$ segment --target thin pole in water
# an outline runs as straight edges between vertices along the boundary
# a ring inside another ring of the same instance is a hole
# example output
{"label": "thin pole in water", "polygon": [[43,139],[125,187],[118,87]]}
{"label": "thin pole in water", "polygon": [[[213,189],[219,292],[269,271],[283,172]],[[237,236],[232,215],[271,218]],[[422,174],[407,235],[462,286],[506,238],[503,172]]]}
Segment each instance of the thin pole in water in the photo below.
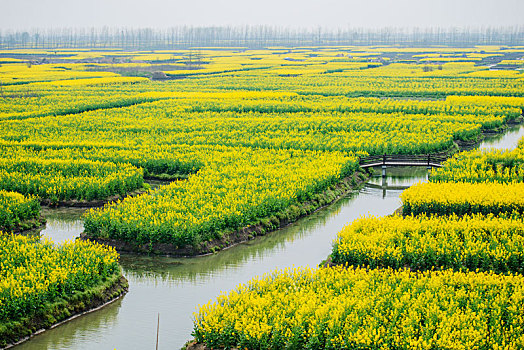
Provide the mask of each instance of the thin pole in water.
{"label": "thin pole in water", "polygon": [[157,324],[157,328],[156,343],[156,350],[158,350],[158,346],[159,332],[159,314],[158,312]]}

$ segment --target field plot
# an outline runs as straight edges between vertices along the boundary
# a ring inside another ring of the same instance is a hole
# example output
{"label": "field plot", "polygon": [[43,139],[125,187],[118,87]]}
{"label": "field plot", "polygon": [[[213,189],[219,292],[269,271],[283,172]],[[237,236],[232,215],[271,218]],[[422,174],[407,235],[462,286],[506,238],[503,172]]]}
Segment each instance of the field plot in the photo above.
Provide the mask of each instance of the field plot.
{"label": "field plot", "polygon": [[[502,132],[508,125],[521,123],[524,104],[524,73],[514,64],[511,69],[492,70],[482,64],[485,57],[505,57],[507,48],[409,49],[371,47],[228,49],[200,49],[196,58],[190,50],[154,52],[50,52],[35,50],[27,54],[38,61],[0,63],[0,192],[21,202],[7,209],[6,220],[0,227],[12,230],[22,221],[38,214],[38,205],[89,204],[101,200],[109,203],[85,213],[83,237],[142,252],[194,255],[216,251],[237,243],[240,231],[244,240],[282,226],[327,204],[357,185],[367,176],[359,167],[359,157],[388,154],[426,155],[436,153],[450,157],[462,146],[475,144],[487,133]],[[459,332],[462,346],[522,346],[519,335],[524,323],[520,314],[501,315],[504,305],[515,311],[522,305],[522,280],[521,276],[522,252],[522,150],[500,153],[472,152],[455,156],[430,176],[433,183],[417,186],[404,196],[404,212],[429,216],[383,219],[363,219],[359,227],[344,230],[334,248],[333,262],[379,267],[452,268],[458,271],[424,272],[330,268],[310,271],[281,272],[243,288],[200,312],[195,325],[196,339],[210,346],[247,346],[251,348],[324,348],[382,346],[451,347],[449,340],[432,341],[435,328],[444,335]],[[292,288],[304,278],[306,294],[293,296],[294,306],[269,308],[250,314],[244,312],[251,304],[226,308],[235,298],[254,295],[277,297],[283,288]],[[407,316],[405,307],[393,308],[399,319],[389,322],[370,314],[369,305],[389,298],[383,288],[400,300],[418,299],[420,313]],[[460,242],[471,255],[441,254],[440,233],[451,227],[454,234],[450,242]],[[381,286],[362,307],[349,305],[373,288],[359,284],[358,294],[349,293],[358,279]],[[428,327],[416,328],[425,304],[439,310],[426,317]],[[346,328],[343,323],[359,316],[365,333]],[[330,304],[322,309],[329,295],[346,296],[349,304]],[[153,178],[173,181],[152,191],[144,181]],[[498,308],[485,311],[478,298],[486,293]],[[483,247],[502,246],[482,254],[469,245],[474,241]],[[463,305],[456,305],[470,288],[478,294]],[[469,287],[437,291],[439,285],[464,284]],[[382,229],[383,237],[375,233],[380,225],[398,227],[398,231]],[[428,296],[436,293],[451,303],[443,305]],[[414,294],[404,292],[426,283],[431,286]],[[305,296],[314,300],[307,310],[299,306]],[[53,292],[39,295],[42,301],[55,301]],[[436,233],[422,228],[425,224],[440,228]],[[495,329],[494,324],[510,319],[505,327]],[[215,314],[223,315],[225,323],[217,322]],[[481,320],[493,311],[488,325]],[[508,293],[501,296],[493,292],[501,288]],[[513,57],[524,48],[511,48]],[[400,290],[389,288],[401,280]],[[272,287],[257,290],[258,283]],[[312,308],[326,311],[317,316]],[[432,212],[450,217],[432,217]],[[359,230],[360,236],[346,233]],[[474,273],[477,267],[488,272]],[[265,321],[255,325],[255,317]],[[489,271],[509,273],[503,276]]]}
{"label": "field plot", "polygon": [[[309,49],[283,50],[205,50],[189,65],[184,63],[185,51],[171,53],[179,62],[176,70],[165,70],[165,80],[153,81],[139,77],[122,77],[113,71],[126,67],[141,70],[140,62],[162,65],[151,55],[130,53],[110,65],[92,62],[98,56],[103,63],[104,53],[56,56],[51,64],[32,66],[16,63],[2,66],[1,151],[6,163],[19,167],[33,157],[44,158],[51,179],[30,180],[31,171],[39,173],[43,163],[29,170],[2,176],[2,188],[40,196],[52,201],[72,199],[89,201],[142,188],[141,176],[188,179],[155,192],[117,203],[86,215],[87,236],[122,239],[141,243],[170,243],[177,247],[205,242],[272,216],[292,204],[298,205],[357,170],[356,157],[368,154],[420,154],[455,151],[455,142],[474,142],[486,131],[499,129],[519,118],[521,113],[523,77],[520,71],[487,71],[485,67],[475,65],[476,59],[463,62],[434,62],[418,52],[413,54],[414,63],[397,63],[380,57],[381,53],[348,47],[337,51],[317,49],[314,55]],[[89,172],[78,173],[81,162],[103,162],[89,167]],[[58,169],[58,162],[66,159],[67,166],[77,169]],[[318,174],[317,161],[328,165]],[[463,49],[467,55],[475,55],[476,49]]]}

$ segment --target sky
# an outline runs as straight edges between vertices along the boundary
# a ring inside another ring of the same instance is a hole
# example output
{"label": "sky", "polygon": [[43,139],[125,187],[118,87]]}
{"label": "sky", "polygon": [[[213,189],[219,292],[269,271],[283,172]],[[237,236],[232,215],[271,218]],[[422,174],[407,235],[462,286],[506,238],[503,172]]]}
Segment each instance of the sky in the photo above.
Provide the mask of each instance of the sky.
{"label": "sky", "polygon": [[196,26],[255,25],[270,25],[293,28],[311,28],[322,27],[332,29],[354,27],[368,28],[399,27],[404,28],[447,27],[524,26],[524,0],[269,0],[80,0],[0,0],[0,30],[26,30],[38,28],[85,27],[148,27],[161,29],[182,25]]}

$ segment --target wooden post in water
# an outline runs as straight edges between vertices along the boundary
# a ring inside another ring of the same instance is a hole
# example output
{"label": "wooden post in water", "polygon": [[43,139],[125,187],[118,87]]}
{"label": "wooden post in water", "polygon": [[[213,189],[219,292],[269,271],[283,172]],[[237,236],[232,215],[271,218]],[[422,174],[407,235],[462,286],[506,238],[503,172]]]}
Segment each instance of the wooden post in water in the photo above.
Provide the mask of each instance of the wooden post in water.
{"label": "wooden post in water", "polygon": [[158,312],[157,324],[157,328],[156,343],[156,350],[158,350],[158,346],[159,334],[159,314]]}
{"label": "wooden post in water", "polygon": [[383,157],[382,172],[382,177],[385,178],[386,174],[386,156],[384,153]]}
{"label": "wooden post in water", "polygon": [[386,194],[386,185],[387,187],[386,178],[386,156],[384,153],[383,157],[382,174],[382,180],[383,194],[383,198],[385,198]]}
{"label": "wooden post in water", "polygon": [[382,182],[383,198],[387,197],[386,196],[387,188],[387,185],[386,176],[383,176],[382,178]]}

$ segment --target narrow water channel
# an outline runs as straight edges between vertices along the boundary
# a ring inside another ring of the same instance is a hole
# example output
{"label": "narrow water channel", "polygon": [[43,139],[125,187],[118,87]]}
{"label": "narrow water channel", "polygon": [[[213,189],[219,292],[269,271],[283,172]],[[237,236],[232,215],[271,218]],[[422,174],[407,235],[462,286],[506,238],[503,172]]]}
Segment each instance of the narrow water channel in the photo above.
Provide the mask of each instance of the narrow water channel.
{"label": "narrow water channel", "polygon": [[[123,298],[100,310],[66,323],[54,329],[47,331],[20,345],[15,349],[151,349],[155,347],[157,318],[160,313],[159,349],[180,349],[191,337],[193,313],[198,305],[206,303],[220,294],[228,291],[256,276],[278,269],[296,266],[316,266],[329,255],[333,239],[344,226],[363,215],[385,216],[390,214],[400,206],[400,195],[405,187],[427,179],[427,172],[424,167],[389,168],[385,183],[380,176],[371,178],[364,188],[348,195],[335,203],[285,228],[211,256],[181,259],[123,255],[120,261],[130,285],[129,293]],[[42,234],[58,242],[77,237],[83,228],[81,217],[83,211],[76,209],[44,210],[48,223]],[[479,148],[515,148],[519,138],[524,136],[524,127],[514,127],[505,134],[484,141]]]}

